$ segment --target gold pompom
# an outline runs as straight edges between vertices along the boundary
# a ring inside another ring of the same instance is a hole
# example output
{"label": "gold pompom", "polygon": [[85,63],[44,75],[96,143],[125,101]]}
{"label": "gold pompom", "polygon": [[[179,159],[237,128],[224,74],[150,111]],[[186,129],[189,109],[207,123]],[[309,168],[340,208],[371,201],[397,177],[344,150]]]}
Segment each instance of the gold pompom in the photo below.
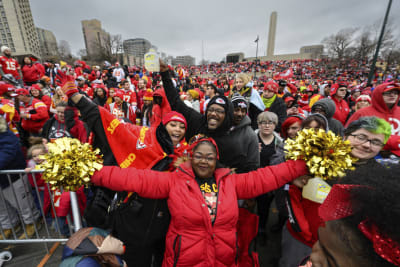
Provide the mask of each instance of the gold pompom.
{"label": "gold pompom", "polygon": [[345,174],[345,170],[354,169],[353,164],[357,159],[351,156],[350,153],[352,149],[349,141],[344,141],[341,136],[337,136],[331,131],[326,132],[321,129],[317,131],[313,129],[304,129],[299,132],[297,137],[295,140],[287,139],[285,147],[287,151],[286,158],[295,160],[297,159],[301,159],[305,161],[311,174],[326,180],[335,177],[343,177]]}
{"label": "gold pompom", "polygon": [[41,164],[36,167],[44,170],[42,177],[45,181],[49,183],[52,189],[63,187],[64,190],[69,191],[75,191],[83,185],[89,184],[90,178],[96,170],[101,170],[103,161],[99,149],[93,150],[91,146],[86,143],[82,144],[78,139],[64,137],[55,140],[55,143],[48,143],[48,153],[42,157],[46,160]]}

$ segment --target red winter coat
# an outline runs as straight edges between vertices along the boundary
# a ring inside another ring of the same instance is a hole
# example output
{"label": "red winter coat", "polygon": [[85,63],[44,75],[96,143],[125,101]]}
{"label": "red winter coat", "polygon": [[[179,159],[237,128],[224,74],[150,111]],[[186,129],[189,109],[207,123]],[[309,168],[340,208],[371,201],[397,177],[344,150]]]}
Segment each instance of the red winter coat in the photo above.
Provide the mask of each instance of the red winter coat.
{"label": "red winter coat", "polygon": [[295,231],[288,220],[287,223],[287,227],[292,236],[301,242],[310,247],[312,247],[318,239],[318,228],[323,224],[323,220],[319,217],[318,210],[321,204],[309,200],[302,197],[302,190],[297,187],[293,185],[290,185],[289,194],[290,199],[293,212],[298,224],[301,230],[300,232]]}
{"label": "red winter coat", "polygon": [[345,125],[347,119],[350,111],[348,104],[344,99],[340,100],[340,101],[338,100],[334,97],[332,97],[333,102],[334,101],[336,108],[333,118],[336,119],[342,123],[342,125]]}
{"label": "red winter coat", "polygon": [[33,133],[38,133],[41,129],[46,121],[48,120],[49,116],[46,104],[41,101],[37,99],[32,97],[30,102],[26,103],[23,103],[19,108],[29,115],[28,116],[27,118],[21,120],[21,125],[24,130]]}
{"label": "red winter coat", "polygon": [[384,119],[391,124],[392,128],[392,135],[396,135],[400,136],[400,108],[397,104],[398,100],[394,106],[390,110],[384,102],[382,94],[384,89],[383,87],[378,87],[373,90],[372,95],[372,105],[368,107],[363,108],[355,112],[349,119],[347,123],[346,127],[353,121],[357,120],[362,117],[369,116],[375,116]]}
{"label": "red winter coat", "polygon": [[214,223],[212,224],[207,205],[201,193],[191,166],[189,162],[180,165],[175,172],[160,172],[149,170],[140,170],[132,168],[123,169],[113,166],[105,166],[92,177],[92,182],[98,185],[104,186],[117,191],[133,191],[146,198],[168,198],[168,204],[171,215],[171,220],[166,239],[166,248],[163,266],[236,266],[235,260],[237,256],[237,235],[236,228],[238,221],[238,199],[248,199],[279,188],[297,177],[308,173],[305,163],[301,161],[288,161],[279,165],[262,168],[249,173],[239,174],[232,174],[229,169],[216,169],[214,174],[218,187],[217,212]]}
{"label": "red winter coat", "polygon": [[31,65],[25,65],[23,66],[21,71],[23,76],[23,79],[24,83],[29,82],[37,82],[41,77],[41,71],[38,65],[37,64],[33,64]]}

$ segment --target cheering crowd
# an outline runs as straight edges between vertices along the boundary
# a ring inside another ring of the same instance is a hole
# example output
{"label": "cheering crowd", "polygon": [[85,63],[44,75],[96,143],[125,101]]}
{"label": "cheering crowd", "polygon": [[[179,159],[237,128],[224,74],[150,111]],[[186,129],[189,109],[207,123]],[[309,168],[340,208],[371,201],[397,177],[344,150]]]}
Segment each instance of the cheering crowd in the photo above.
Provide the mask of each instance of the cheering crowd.
{"label": "cheering crowd", "polygon": [[[128,266],[260,266],[255,243],[265,247],[269,231],[282,232],[281,240],[275,244],[282,251],[272,266],[400,266],[400,232],[396,222],[400,215],[398,175],[399,171],[400,141],[399,74],[394,66],[376,72],[372,84],[366,82],[369,70],[367,62],[348,62],[337,65],[330,59],[266,62],[221,63],[198,66],[169,66],[160,61],[160,72],[152,73],[139,66],[123,66],[106,62],[103,66],[90,66],[79,60],[72,67],[66,63],[40,63],[27,57],[19,64],[12,56],[9,48],[1,46],[0,73],[3,80],[0,84],[0,170],[24,169],[28,172],[44,161],[40,156],[47,153],[46,143],[62,137],[72,137],[101,149],[105,166],[92,177],[93,186],[76,191],[85,225],[105,229],[123,242],[126,248],[122,258]],[[3,239],[11,237],[13,229],[23,222],[27,230],[19,238],[30,238],[34,233],[34,224],[42,214],[46,220],[55,220],[65,236],[70,235],[65,217],[70,213],[69,193],[58,190],[48,191],[39,175],[28,175],[30,188],[26,188],[18,175],[0,175],[0,183],[5,201],[0,201],[0,221]],[[328,180],[330,189],[320,203],[304,197],[303,188],[314,178],[303,160],[286,160],[284,146],[287,139],[295,139],[301,129],[331,131],[350,143],[352,156],[357,159],[353,170],[347,172],[345,177]],[[269,212],[273,200],[278,211],[278,222],[268,230]],[[16,212],[17,201],[21,207],[21,222]],[[55,215],[49,210],[51,201],[55,203]],[[17,198],[13,197],[10,181]]]}

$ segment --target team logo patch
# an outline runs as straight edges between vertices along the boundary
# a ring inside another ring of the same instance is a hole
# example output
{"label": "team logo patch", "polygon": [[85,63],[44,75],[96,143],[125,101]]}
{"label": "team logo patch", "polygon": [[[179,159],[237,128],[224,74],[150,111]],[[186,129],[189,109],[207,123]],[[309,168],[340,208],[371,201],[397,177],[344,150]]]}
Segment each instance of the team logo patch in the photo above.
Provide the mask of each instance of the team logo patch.
{"label": "team logo patch", "polygon": [[218,104],[224,105],[227,103],[221,98],[217,98],[215,102]]}

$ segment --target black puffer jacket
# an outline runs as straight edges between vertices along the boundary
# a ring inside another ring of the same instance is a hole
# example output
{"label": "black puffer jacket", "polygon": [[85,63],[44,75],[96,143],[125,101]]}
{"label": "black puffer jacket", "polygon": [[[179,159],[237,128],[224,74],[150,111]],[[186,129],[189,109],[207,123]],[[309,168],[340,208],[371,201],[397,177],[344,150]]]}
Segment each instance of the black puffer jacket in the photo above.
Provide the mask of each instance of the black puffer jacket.
{"label": "black puffer jacket", "polygon": [[[225,119],[220,127],[213,131],[208,129],[208,127],[206,115],[202,115],[186,105],[180,98],[178,93],[172,82],[169,72],[161,72],[162,81],[166,95],[172,110],[179,112],[184,116],[187,121],[186,141],[191,139],[190,138],[197,134],[203,134],[213,138],[216,142],[219,150],[220,162],[226,167],[233,168],[237,168],[237,170],[247,170],[247,159],[239,163],[236,158],[243,154],[247,154],[247,147],[245,152],[243,153],[244,147],[237,145],[244,141],[238,136],[234,135],[230,135],[229,130],[232,126],[233,112],[233,106],[230,100],[229,100],[224,96],[218,96],[211,99],[207,106],[207,109],[219,99],[221,99],[227,104],[224,105],[225,113]],[[205,114],[207,114],[207,110],[206,110]]]}

